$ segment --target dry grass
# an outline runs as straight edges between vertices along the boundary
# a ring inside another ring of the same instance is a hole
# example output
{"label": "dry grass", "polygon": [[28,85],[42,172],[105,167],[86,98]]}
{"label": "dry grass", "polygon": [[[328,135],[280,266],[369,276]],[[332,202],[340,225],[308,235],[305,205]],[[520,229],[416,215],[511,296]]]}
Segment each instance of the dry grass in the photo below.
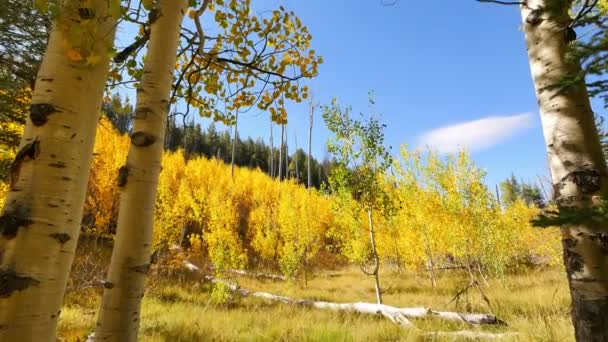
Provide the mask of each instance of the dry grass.
{"label": "dry grass", "polygon": [[[210,285],[184,281],[173,283],[157,280],[143,301],[140,341],[414,341],[425,340],[415,331],[409,331],[394,325],[383,318],[331,312],[276,303],[256,298],[245,298],[229,306],[216,306],[210,302]],[[501,280],[490,280],[489,286],[482,286],[496,314],[510,325],[505,328],[482,328],[443,322],[430,319],[413,321],[421,331],[475,330],[520,332],[516,341],[573,341],[573,332],[569,316],[569,299],[565,277],[559,269],[508,276]],[[240,278],[239,282],[242,287],[295,297],[339,302],[374,301],[373,281],[352,267],[337,271],[319,273],[305,288],[283,282],[262,281]],[[436,289],[432,290],[426,275],[385,273],[382,278],[385,287],[391,290],[383,297],[386,304],[397,306],[428,306],[437,309],[456,310],[455,304],[447,305],[455,293],[469,282],[464,274],[451,272],[441,275]],[[99,301],[99,294],[89,290],[68,294],[60,323],[60,336],[66,341],[82,340],[94,327],[95,310]],[[489,312],[489,308],[476,292],[472,291],[469,297],[468,308],[474,311]],[[436,339],[427,337],[426,340],[450,341],[455,339]],[[466,305],[460,305],[459,310],[466,311]]]}

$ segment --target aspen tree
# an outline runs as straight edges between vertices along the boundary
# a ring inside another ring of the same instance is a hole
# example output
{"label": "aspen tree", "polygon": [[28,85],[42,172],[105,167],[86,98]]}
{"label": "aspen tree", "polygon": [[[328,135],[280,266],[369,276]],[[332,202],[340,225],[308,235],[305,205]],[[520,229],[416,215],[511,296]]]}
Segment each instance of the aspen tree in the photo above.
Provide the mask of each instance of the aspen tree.
{"label": "aspen tree", "polygon": [[99,113],[117,19],[120,13],[120,1],[92,0],[87,2],[73,1],[52,4],[55,14],[54,25],[32,95],[32,102],[20,148],[10,169],[10,187],[0,221],[0,341],[55,341],[55,332],[70,268],[78,239]]}
{"label": "aspen tree", "polygon": [[140,305],[144,292],[145,279],[150,266],[152,231],[157,190],[164,144],[163,140],[169,107],[169,98],[172,85],[181,23],[188,4],[187,0],[161,0],[157,7],[151,11],[159,11],[158,18],[151,25],[150,39],[141,82],[138,89],[131,144],[126,163],[119,171],[119,184],[122,188],[118,219],[117,233],[108,275],[104,285],[105,289],[95,334],[95,341],[137,341]]}
{"label": "aspen tree", "polygon": [[[581,75],[579,61],[571,55],[572,28],[569,13],[572,1],[556,0],[528,0],[520,6],[531,71],[540,110],[540,114],[555,192],[554,197],[561,214],[575,214],[583,210],[593,210],[598,208],[608,195],[608,174],[584,79]],[[572,318],[577,341],[608,341],[608,285],[608,248],[606,231],[608,224],[605,220],[592,220],[590,215],[578,215],[587,217],[574,222],[563,223],[561,227],[565,268],[569,281],[572,303]]]}

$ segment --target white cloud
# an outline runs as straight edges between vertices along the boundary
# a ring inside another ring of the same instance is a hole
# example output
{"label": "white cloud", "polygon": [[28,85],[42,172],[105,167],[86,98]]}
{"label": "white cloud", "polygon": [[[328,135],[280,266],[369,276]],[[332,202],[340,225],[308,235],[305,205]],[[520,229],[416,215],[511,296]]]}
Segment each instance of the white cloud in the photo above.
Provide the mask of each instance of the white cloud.
{"label": "white cloud", "polygon": [[534,116],[531,112],[506,116],[494,116],[471,121],[458,123],[434,129],[424,133],[418,138],[418,146],[427,146],[440,152],[446,153],[455,152],[462,148],[466,148],[469,151],[477,151],[489,148],[533,126]]}

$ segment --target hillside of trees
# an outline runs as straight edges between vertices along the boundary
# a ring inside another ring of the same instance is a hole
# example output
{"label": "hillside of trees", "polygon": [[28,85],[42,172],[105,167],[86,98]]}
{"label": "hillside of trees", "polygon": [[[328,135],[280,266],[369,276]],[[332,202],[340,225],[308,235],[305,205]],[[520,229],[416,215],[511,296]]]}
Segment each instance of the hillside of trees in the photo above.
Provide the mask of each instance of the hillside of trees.
{"label": "hillside of trees", "polygon": [[[608,180],[608,135],[602,114],[592,112],[593,99],[606,100],[606,24],[608,2],[574,0],[476,1],[472,4],[518,11],[529,64],[546,156],[547,174],[524,180],[515,164],[511,175],[495,187],[488,185],[488,174],[465,148],[450,152],[402,145],[392,151],[385,134],[392,125],[403,125],[400,112],[379,114],[374,91],[369,91],[367,109],[354,108],[330,94],[322,94],[325,101],[314,103],[311,82],[319,77],[324,60],[308,27],[292,8],[246,0],[144,0],[28,1],[4,0],[0,7],[0,341],[100,341],[313,340],[546,340],[607,341],[608,337],[608,259],[606,247]],[[239,136],[239,116],[255,108],[263,122],[281,131],[268,140]],[[284,129],[293,117],[290,105],[309,109],[308,143],[294,148]],[[313,143],[326,145],[327,156],[321,160],[310,155]],[[365,37],[358,37],[359,49],[376,49]],[[330,136],[320,143],[313,132],[321,128]],[[446,41],[438,41],[443,53],[449,55]],[[427,120],[426,112],[406,120]],[[433,88],[427,92],[442,101]]]}

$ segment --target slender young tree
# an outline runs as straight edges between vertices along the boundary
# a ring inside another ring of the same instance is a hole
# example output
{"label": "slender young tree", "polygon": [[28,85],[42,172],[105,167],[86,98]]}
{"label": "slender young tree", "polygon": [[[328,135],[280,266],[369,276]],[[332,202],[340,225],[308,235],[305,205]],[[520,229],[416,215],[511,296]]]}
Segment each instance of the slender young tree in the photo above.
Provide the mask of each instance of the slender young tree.
{"label": "slender young tree", "polygon": [[288,141],[288,137],[287,124],[285,124],[285,178],[288,179],[289,179],[290,172],[289,167],[289,156]]}
{"label": "slender young tree", "polygon": [[234,177],[234,170],[235,160],[236,146],[238,139],[238,120],[239,114],[237,109],[235,116],[234,127],[233,135],[231,162],[231,176]]}
{"label": "slender young tree", "polygon": [[284,142],[284,125],[282,122],[281,127],[281,133],[280,144],[279,153],[278,176],[280,182],[282,179],[283,162]]}
{"label": "slender young tree", "polygon": [[275,175],[274,160],[274,153],[273,134],[273,122],[271,117],[270,124],[270,152],[269,156],[270,160],[270,175],[273,179]]}
{"label": "slender young tree", "polygon": [[572,317],[577,341],[608,341],[608,335],[608,278],[608,256],[606,244],[606,232],[608,224],[605,219],[595,221],[592,214],[580,214],[581,210],[594,211],[608,195],[608,174],[584,79],[580,76],[580,62],[572,56],[572,20],[568,13],[573,1],[553,0],[529,0],[522,3],[521,11],[532,76],[536,91],[555,193],[554,197],[561,214],[581,217],[575,222],[562,222],[563,250],[572,301]]}
{"label": "slender young tree", "polygon": [[[336,135],[327,142],[328,151],[336,157],[338,163],[331,171],[329,181],[331,190],[336,196],[337,209],[342,214],[346,212],[352,216],[353,221],[350,228],[344,235],[347,245],[362,244],[359,238],[365,239],[362,228],[367,231],[369,248],[363,251],[359,248],[345,248],[352,251],[347,257],[354,261],[359,263],[363,272],[374,277],[375,290],[377,303],[382,305],[382,293],[379,276],[380,260],[377,249],[376,228],[374,215],[385,215],[391,211],[390,197],[384,189],[381,179],[392,163],[392,159],[384,144],[384,136],[383,129],[385,125],[372,115],[364,121],[358,121],[350,118],[351,107],[342,108],[335,98],[331,104],[323,107],[323,117],[329,130]],[[370,106],[374,104],[370,93]],[[361,220],[362,216],[366,216],[366,220]]]}
{"label": "slender young tree", "polygon": [[295,176],[297,181],[299,182],[300,177],[299,173],[298,156],[298,150],[297,135],[297,131],[294,131],[295,149],[294,157],[295,159]]}
{"label": "slender young tree", "polygon": [[160,173],[164,134],[169,107],[169,99],[176,59],[181,23],[188,4],[188,0],[161,0],[153,11],[159,11],[160,15],[151,25],[150,39],[141,82],[138,89],[131,144],[126,163],[119,171],[119,185],[122,189],[120,203],[116,238],[107,278],[95,335],[95,341],[115,341],[120,342],[137,341],[141,300],[144,293],[145,278],[150,266],[153,221],[158,180]]}
{"label": "slender young tree", "polygon": [[[61,2],[37,78],[29,115],[18,153],[10,168],[10,188],[0,220],[0,341],[53,341],[69,272],[79,234],[88,177],[105,80],[108,74],[109,54],[113,46],[114,30],[120,10],[120,1],[93,0],[85,2]],[[77,30],[81,35],[72,35]]]}
{"label": "slender young tree", "polygon": [[310,101],[309,124],[308,148],[307,165],[307,184],[308,188],[312,187],[311,161],[312,157],[311,153],[312,145],[312,133],[313,129],[314,109],[314,105],[313,98],[311,95]]}

